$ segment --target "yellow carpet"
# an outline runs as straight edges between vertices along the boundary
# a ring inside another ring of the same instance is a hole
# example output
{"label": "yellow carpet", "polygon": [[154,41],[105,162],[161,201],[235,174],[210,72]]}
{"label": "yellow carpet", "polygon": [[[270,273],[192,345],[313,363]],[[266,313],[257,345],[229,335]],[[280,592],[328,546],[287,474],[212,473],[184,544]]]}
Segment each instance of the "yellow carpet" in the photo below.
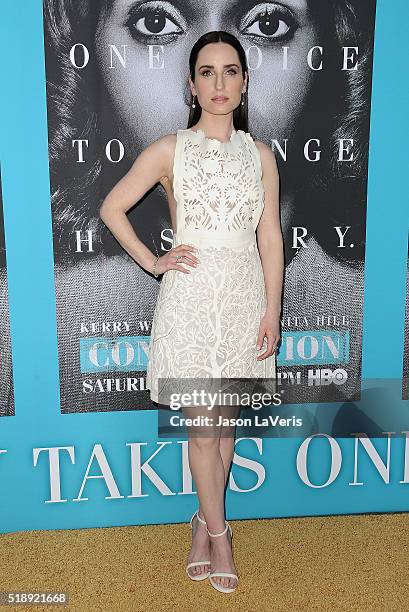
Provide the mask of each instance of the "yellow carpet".
{"label": "yellow carpet", "polygon": [[232,521],[234,558],[239,575],[239,586],[234,594],[223,594],[214,590],[208,581],[192,582],[185,575],[184,566],[190,545],[191,535],[189,524],[121,527],[0,534],[0,564],[1,590],[36,589],[69,591],[70,606],[17,606],[0,608],[27,611],[51,610],[147,612],[168,611],[238,611],[242,612],[301,611],[331,611],[382,612],[405,611],[409,609],[409,526],[407,513]]}

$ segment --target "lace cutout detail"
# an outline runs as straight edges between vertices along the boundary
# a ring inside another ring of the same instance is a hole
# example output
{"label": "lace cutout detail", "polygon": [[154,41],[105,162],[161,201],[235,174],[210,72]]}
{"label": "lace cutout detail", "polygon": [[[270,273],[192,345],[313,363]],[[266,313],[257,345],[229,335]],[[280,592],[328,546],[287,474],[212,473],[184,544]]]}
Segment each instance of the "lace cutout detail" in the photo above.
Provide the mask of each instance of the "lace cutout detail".
{"label": "lace cutout detail", "polygon": [[259,153],[249,133],[234,130],[228,142],[222,142],[216,139],[206,137],[203,131],[179,130],[182,139],[178,183],[180,190],[178,204],[182,209],[180,214],[185,228],[213,233],[224,231],[230,234],[243,232],[256,228],[264,205],[264,191],[261,179]]}
{"label": "lace cutout detail", "polygon": [[[276,376],[276,354],[258,362],[257,355],[267,349],[264,341],[263,351],[256,351],[256,345],[260,320],[267,306],[262,265],[255,242],[249,246],[235,249],[224,247],[207,247],[201,250],[199,266],[188,275],[173,269],[166,272],[161,283],[151,334],[147,372],[146,385],[151,391],[151,398],[157,401],[160,392],[163,398],[172,393],[184,393],[191,392],[188,379],[225,378],[255,378],[270,379]],[[180,385],[175,384],[175,378],[181,378]],[[197,381],[194,381],[193,390],[197,387]],[[172,386],[167,387],[169,378]]]}

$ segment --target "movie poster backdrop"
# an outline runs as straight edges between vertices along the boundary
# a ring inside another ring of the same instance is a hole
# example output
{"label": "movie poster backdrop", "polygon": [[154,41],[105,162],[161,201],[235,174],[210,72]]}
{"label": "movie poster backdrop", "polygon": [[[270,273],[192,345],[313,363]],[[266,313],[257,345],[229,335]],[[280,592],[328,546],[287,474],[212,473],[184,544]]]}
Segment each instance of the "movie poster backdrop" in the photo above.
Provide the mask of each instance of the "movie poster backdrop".
{"label": "movie poster backdrop", "polygon": [[[44,19],[49,145],[61,403],[61,412],[136,410],[154,408],[145,385],[150,330],[159,284],[125,252],[99,218],[100,205],[113,186],[129,170],[135,159],[152,141],[186,127],[191,93],[187,83],[189,51],[197,38],[210,29],[226,30],[237,36],[245,49],[249,68],[249,130],[254,139],[268,143],[275,152],[281,179],[280,207],[285,249],[285,270],[281,341],[277,357],[278,378],[294,383],[283,401],[303,403],[359,399],[361,364],[368,149],[375,11],[376,0],[290,0],[250,6],[245,2],[223,1],[194,3],[140,2],[125,0],[44,0]],[[155,253],[163,254],[172,247],[172,229],[165,191],[159,183],[133,207],[128,216],[138,236]]]}
{"label": "movie poster backdrop", "polygon": [[4,224],[3,203],[3,194],[1,168],[0,165],[0,354],[1,363],[0,382],[0,416],[14,416],[15,412],[14,396],[13,375],[10,323],[9,297],[7,268],[6,245]]}

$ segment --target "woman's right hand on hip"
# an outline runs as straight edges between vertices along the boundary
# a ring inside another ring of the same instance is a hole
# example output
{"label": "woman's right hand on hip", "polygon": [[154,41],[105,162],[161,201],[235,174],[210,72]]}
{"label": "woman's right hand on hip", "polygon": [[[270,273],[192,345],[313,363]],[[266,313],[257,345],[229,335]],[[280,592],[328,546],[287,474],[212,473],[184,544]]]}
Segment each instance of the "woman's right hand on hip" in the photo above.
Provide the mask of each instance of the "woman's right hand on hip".
{"label": "woman's right hand on hip", "polygon": [[180,271],[189,275],[191,271],[184,266],[187,265],[194,267],[197,267],[199,260],[194,253],[198,252],[197,248],[192,245],[185,244],[181,244],[175,247],[174,247],[164,255],[159,258],[156,265],[156,274],[162,274],[167,271],[173,269]]}

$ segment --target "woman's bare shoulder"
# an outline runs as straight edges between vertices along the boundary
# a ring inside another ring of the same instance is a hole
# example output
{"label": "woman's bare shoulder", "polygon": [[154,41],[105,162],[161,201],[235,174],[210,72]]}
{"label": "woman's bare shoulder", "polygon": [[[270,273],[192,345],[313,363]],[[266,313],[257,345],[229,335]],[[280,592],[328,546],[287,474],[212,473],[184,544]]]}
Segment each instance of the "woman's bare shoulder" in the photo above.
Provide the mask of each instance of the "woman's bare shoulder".
{"label": "woman's bare shoulder", "polygon": [[171,178],[170,175],[172,170],[176,144],[177,134],[167,134],[152,142],[144,151],[145,155],[150,157],[152,164],[159,165],[162,170],[164,180]]}
{"label": "woman's bare shoulder", "polygon": [[161,177],[166,181],[173,181],[173,168],[177,137],[177,133],[173,133],[163,136],[160,140],[164,141],[162,145],[166,152],[166,163],[167,171],[164,177]]}
{"label": "woman's bare shoulder", "polygon": [[274,152],[270,146],[259,140],[255,140],[254,142],[259,152],[261,161],[263,168],[269,169],[272,167],[276,167],[277,163],[276,162],[276,157]]}
{"label": "woman's bare shoulder", "polygon": [[165,153],[167,152],[171,152],[174,150],[176,143],[176,134],[167,134],[163,136],[152,142],[148,148],[153,148],[157,151],[161,151]]}
{"label": "woman's bare shoulder", "polygon": [[270,147],[262,141],[258,140],[254,140],[254,142],[259,151],[261,155],[269,155],[274,156],[274,153]]}
{"label": "woman's bare shoulder", "polygon": [[162,143],[166,146],[173,146],[176,142],[177,134],[175,133],[171,133],[163,136],[159,138],[156,142],[158,142]]}

